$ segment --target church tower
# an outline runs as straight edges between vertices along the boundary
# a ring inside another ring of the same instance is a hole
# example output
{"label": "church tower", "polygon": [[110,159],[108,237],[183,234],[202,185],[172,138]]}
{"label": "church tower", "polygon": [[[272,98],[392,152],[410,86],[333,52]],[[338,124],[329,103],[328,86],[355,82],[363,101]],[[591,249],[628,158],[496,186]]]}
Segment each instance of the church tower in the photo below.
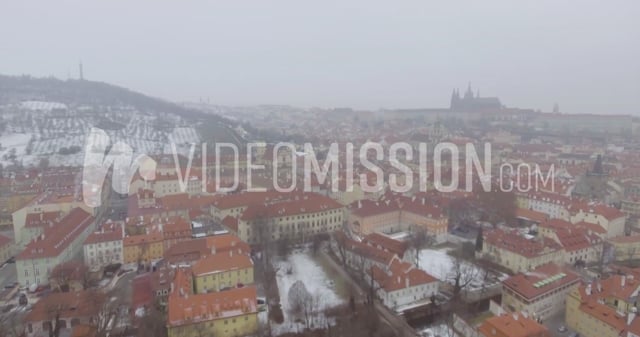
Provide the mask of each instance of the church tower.
{"label": "church tower", "polygon": [[460,100],[460,98],[459,93],[457,89],[453,89],[452,95],[451,96],[450,109],[454,109],[458,108]]}

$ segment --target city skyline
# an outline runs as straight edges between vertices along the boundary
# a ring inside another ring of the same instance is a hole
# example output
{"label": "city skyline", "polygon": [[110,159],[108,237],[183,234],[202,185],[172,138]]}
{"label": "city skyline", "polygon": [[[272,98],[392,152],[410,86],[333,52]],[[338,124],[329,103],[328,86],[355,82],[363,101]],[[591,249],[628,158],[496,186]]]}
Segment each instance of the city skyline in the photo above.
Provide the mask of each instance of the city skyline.
{"label": "city skyline", "polygon": [[[464,88],[469,81],[484,96],[499,97],[505,106],[550,111],[557,102],[562,113],[635,114],[640,113],[638,49],[636,42],[640,34],[632,14],[639,5],[630,1],[611,6],[593,1],[571,4],[546,1],[519,7],[503,0],[484,3],[465,2],[461,5],[409,2],[394,6],[373,2],[356,2],[332,6],[304,5],[293,2],[191,5],[111,2],[97,5],[70,1],[63,4],[10,3],[0,15],[2,31],[21,30],[19,35],[8,35],[0,48],[5,56],[0,62],[0,74],[78,78],[78,63],[83,62],[84,78],[120,85],[157,97],[173,101],[208,101],[215,104],[237,106],[267,104],[278,104],[305,107],[347,107],[362,109],[447,107],[452,87]],[[48,25],[46,30],[28,28]]]}

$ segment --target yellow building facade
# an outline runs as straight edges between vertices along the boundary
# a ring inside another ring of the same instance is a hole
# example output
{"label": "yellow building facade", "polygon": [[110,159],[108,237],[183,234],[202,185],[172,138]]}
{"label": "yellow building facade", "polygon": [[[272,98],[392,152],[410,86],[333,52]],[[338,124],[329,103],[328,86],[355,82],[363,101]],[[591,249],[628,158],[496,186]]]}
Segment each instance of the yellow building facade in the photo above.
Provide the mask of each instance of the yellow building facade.
{"label": "yellow building facade", "polygon": [[195,292],[199,294],[222,290],[226,288],[233,288],[239,285],[250,285],[254,283],[254,276],[253,263],[250,257],[246,255],[237,254],[235,255],[222,253],[212,255],[197,261],[193,266],[193,273],[195,281]]}
{"label": "yellow building facade", "polygon": [[123,239],[123,264],[140,263],[146,263],[157,260],[162,259],[164,252],[164,245],[162,233],[158,232],[148,234],[128,236]]}

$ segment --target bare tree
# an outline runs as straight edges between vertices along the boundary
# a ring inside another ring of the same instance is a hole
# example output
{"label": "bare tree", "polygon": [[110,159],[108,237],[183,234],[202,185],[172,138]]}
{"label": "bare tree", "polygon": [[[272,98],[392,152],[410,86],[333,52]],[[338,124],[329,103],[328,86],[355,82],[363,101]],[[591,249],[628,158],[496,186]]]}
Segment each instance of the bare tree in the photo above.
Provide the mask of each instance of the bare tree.
{"label": "bare tree", "polygon": [[110,331],[119,325],[122,318],[121,308],[124,307],[124,299],[120,298],[114,290],[104,293],[97,289],[89,290],[89,299],[91,300],[95,314],[94,320],[94,324],[96,328],[96,337],[107,337]]}
{"label": "bare tree", "polygon": [[312,317],[313,305],[314,300],[313,296],[309,293],[306,287],[302,281],[298,280],[291,286],[288,292],[288,297],[290,308],[290,313],[296,317],[300,320],[302,320],[306,328],[310,328],[310,321]]}
{"label": "bare tree", "polygon": [[416,226],[411,226],[411,231],[409,241],[409,246],[415,253],[414,257],[415,261],[414,263],[418,269],[420,265],[420,252],[421,250],[434,244],[436,239],[431,235],[428,234],[426,229],[422,226]]}
{"label": "bare tree", "polygon": [[345,234],[341,232],[336,232],[332,234],[332,239],[335,243],[336,251],[335,253],[340,260],[342,266],[346,266],[347,264],[347,253],[346,248],[347,240],[348,240]]}
{"label": "bare tree", "polygon": [[479,268],[468,261],[464,260],[462,250],[456,250],[451,254],[452,258],[452,265],[447,277],[452,285],[453,298],[452,301],[460,300],[460,296],[463,290],[476,279],[481,276]]}
{"label": "bare tree", "polygon": [[145,310],[144,315],[137,320],[138,331],[137,332],[137,336],[144,337],[150,336],[159,337],[167,337],[167,330],[165,324],[165,317],[158,302]]}

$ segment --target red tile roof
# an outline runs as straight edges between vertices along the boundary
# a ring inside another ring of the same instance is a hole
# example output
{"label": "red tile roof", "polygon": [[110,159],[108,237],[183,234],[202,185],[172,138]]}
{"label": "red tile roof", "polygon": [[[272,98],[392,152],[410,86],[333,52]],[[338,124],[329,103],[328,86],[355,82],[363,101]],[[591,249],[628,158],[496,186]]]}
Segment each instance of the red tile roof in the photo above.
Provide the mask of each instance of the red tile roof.
{"label": "red tile roof", "polygon": [[90,226],[92,225],[95,218],[81,208],[75,208],[66,216],[61,219],[55,224],[45,229],[43,235],[37,239],[29,243],[21,253],[17,256],[17,260],[53,257],[58,256],[73,240]]}
{"label": "red tile roof", "polygon": [[205,257],[197,261],[192,267],[193,273],[195,276],[199,276],[234,270],[253,268],[253,262],[248,255],[238,254],[233,254],[231,250],[229,253],[219,253]]}
{"label": "red tile roof", "polygon": [[396,259],[390,265],[387,272],[375,265],[372,268],[373,278],[387,293],[421,285],[438,282],[438,279],[422,270],[416,268],[410,263],[401,261]]}
{"label": "red tile roof", "polygon": [[517,208],[515,214],[516,217],[519,218],[532,221],[539,223],[541,223],[547,220],[548,219],[548,215],[544,213],[524,208]]}
{"label": "red tile roof", "polygon": [[135,246],[144,243],[152,243],[159,242],[164,240],[163,233],[157,231],[153,231],[146,234],[127,236],[123,239],[123,247],[131,246]]}
{"label": "red tile roof", "polygon": [[244,315],[257,313],[257,306],[256,302],[257,292],[255,286],[247,286],[240,288],[233,288],[228,290],[203,294],[193,294],[191,288],[191,278],[188,273],[188,269],[179,268],[176,272],[176,276],[174,280],[176,287],[169,297],[167,308],[167,326],[173,327],[220,319],[224,319]]}
{"label": "red tile roof", "polygon": [[119,241],[123,239],[123,231],[122,224],[117,224],[114,223],[110,224],[103,224],[99,231],[91,233],[87,238],[84,243],[84,245],[100,243],[106,242]]}
{"label": "red tile roof", "polygon": [[495,246],[526,257],[533,257],[561,250],[562,248],[558,243],[551,239],[545,237],[534,239],[528,239],[514,231],[510,230],[495,229],[487,231],[485,235],[485,242]]}
{"label": "red tile roof", "polygon": [[330,210],[337,210],[344,207],[336,201],[326,196],[315,193],[304,193],[304,194],[289,200],[281,201],[268,204],[258,204],[250,205],[242,214],[240,219],[246,221],[253,220],[259,217],[279,217],[296,215],[322,212]]}
{"label": "red tile roof", "polygon": [[364,237],[363,242],[376,248],[388,251],[397,255],[401,258],[403,257],[407,249],[409,249],[409,242],[396,240],[383,234],[377,233],[373,233]]}
{"label": "red tile roof", "polygon": [[477,330],[485,336],[510,337],[550,337],[552,336],[546,327],[540,324],[526,315],[517,313],[505,314],[498,316],[496,316],[486,319]]}
{"label": "red tile roof", "polygon": [[[553,263],[549,263],[541,266],[529,272],[516,274],[503,281],[503,286],[508,288],[529,300],[533,299],[541,295],[569,284],[577,284],[580,280],[579,276],[567,268],[559,266]],[[555,280],[551,279],[558,275],[565,275]],[[537,286],[538,282],[545,282],[543,285]]]}
{"label": "red tile roof", "polygon": [[46,212],[30,213],[26,215],[25,222],[25,227],[28,228],[37,227],[41,227],[46,225],[50,225],[60,219],[62,212],[58,211],[54,211],[50,212]]}

